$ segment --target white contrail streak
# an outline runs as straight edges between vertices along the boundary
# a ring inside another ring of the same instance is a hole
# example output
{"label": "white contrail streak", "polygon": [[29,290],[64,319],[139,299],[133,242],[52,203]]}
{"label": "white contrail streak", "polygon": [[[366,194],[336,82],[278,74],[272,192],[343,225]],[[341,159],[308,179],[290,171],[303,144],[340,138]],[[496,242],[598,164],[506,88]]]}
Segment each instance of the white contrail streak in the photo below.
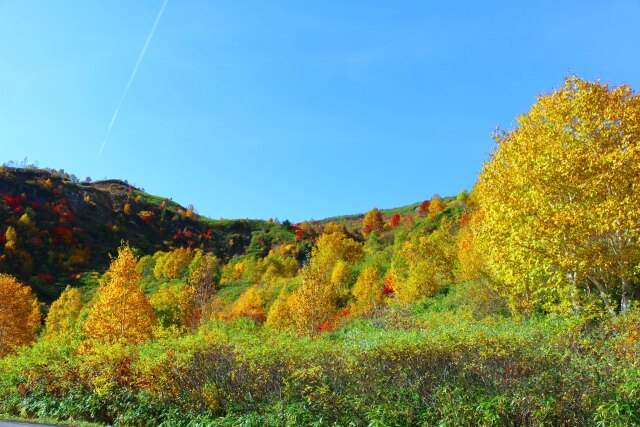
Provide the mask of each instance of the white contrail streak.
{"label": "white contrail streak", "polygon": [[119,111],[134,79],[138,70],[140,64],[144,56],[161,18],[169,0],[164,0],[153,25],[144,44],[129,78],[129,79],[116,107],[109,124],[98,155],[101,156],[105,147],[115,121],[116,121]]}

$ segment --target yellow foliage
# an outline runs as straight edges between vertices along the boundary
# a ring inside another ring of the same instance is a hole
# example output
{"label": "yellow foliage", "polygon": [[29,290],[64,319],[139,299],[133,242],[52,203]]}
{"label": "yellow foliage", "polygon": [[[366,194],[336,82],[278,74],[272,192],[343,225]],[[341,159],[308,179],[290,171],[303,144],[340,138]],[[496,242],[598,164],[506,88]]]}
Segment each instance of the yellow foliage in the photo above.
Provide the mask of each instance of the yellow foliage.
{"label": "yellow foliage", "polygon": [[29,287],[18,282],[14,277],[4,274],[0,274],[0,358],[14,351],[19,347],[30,343],[34,339],[36,330],[40,323],[40,312],[38,302],[36,298]]}
{"label": "yellow foliage", "polygon": [[454,234],[455,230],[453,222],[443,221],[438,229],[427,237],[423,236],[405,241],[393,260],[393,270],[395,286],[394,290],[398,300],[404,303],[410,303],[419,298],[432,296],[445,285],[453,281],[453,275],[457,259],[457,248]]}
{"label": "yellow foliage", "polygon": [[479,247],[477,242],[476,231],[479,225],[478,224],[481,220],[480,211],[472,216],[470,222],[461,228],[458,233],[457,245],[458,251],[458,268],[456,272],[456,278],[460,281],[480,280],[486,278],[488,274],[486,270],[486,266],[484,262],[484,256]]}
{"label": "yellow foliage", "polygon": [[14,227],[10,226],[9,225],[5,233],[6,242],[6,246],[14,246],[16,245],[18,240],[18,236],[16,231]]}
{"label": "yellow foliage", "polygon": [[349,281],[351,277],[351,269],[350,265],[343,261],[338,261],[335,265],[332,271],[331,276],[331,282],[334,286],[338,287],[345,286]]}
{"label": "yellow foliage", "polygon": [[[306,335],[313,335],[319,332],[324,322],[330,322],[336,311],[336,292],[335,288],[332,284],[330,274],[326,269],[319,265],[312,262],[303,268],[300,275],[302,284],[289,298],[289,307],[294,325],[298,333]],[[329,236],[335,235],[340,233],[335,233]]]}
{"label": "yellow foliage", "polygon": [[77,289],[67,286],[60,296],[51,306],[48,313],[45,324],[46,328],[46,336],[50,338],[61,335],[66,335],[70,333],[74,330],[79,314],[83,307],[80,294]]}
{"label": "yellow foliage", "polygon": [[244,317],[251,317],[256,323],[261,324],[265,321],[265,316],[263,292],[262,290],[254,286],[252,286],[243,292],[233,304],[230,311],[231,318]]}
{"label": "yellow foliage", "polygon": [[126,203],[123,209],[124,213],[128,215],[131,214],[132,208],[131,210],[131,205],[128,203]]}
{"label": "yellow foliage", "polygon": [[190,248],[177,248],[172,251],[164,253],[157,253],[153,256],[156,258],[156,263],[154,267],[154,275],[157,280],[167,280],[180,278],[181,276],[185,274],[195,255],[195,251]]}
{"label": "yellow foliage", "polygon": [[367,313],[379,306],[383,299],[383,288],[380,282],[378,270],[374,267],[366,267],[361,272],[352,290],[353,295],[356,299],[356,311],[362,313]]}
{"label": "yellow foliage", "polygon": [[162,284],[159,289],[150,299],[150,303],[161,324],[166,327],[171,326],[191,326],[193,318],[193,311],[192,296],[189,287],[185,284]]}
{"label": "yellow foliage", "polygon": [[361,260],[364,256],[363,246],[359,243],[342,233],[332,233],[330,234],[322,234],[318,239],[317,244],[312,253],[313,262],[326,270],[330,275],[337,261],[343,261],[349,264],[353,264]]}
{"label": "yellow foliage", "polygon": [[96,299],[90,311],[84,327],[89,338],[104,342],[112,342],[121,339],[134,343],[140,343],[151,337],[152,327],[156,320],[149,301],[139,285],[141,276],[136,270],[137,260],[131,248],[126,244],[119,248],[117,258],[113,259],[107,273],[109,278],[103,282],[97,290]]}
{"label": "yellow foliage", "polygon": [[190,272],[188,280],[190,300],[193,310],[192,326],[196,326],[199,322],[202,316],[202,311],[206,305],[216,292],[220,279],[220,260],[212,254],[197,250],[194,258],[189,267]]}
{"label": "yellow foliage", "polygon": [[20,218],[17,223],[24,227],[28,228],[32,225],[32,221],[27,212],[25,212]]}
{"label": "yellow foliage", "polygon": [[368,237],[374,231],[378,236],[384,229],[384,219],[381,212],[376,208],[372,208],[364,217],[362,222],[363,228],[363,234]]}
{"label": "yellow foliage", "polygon": [[334,233],[336,232],[346,234],[347,232],[346,228],[343,224],[339,224],[333,221],[329,221],[325,226],[323,232],[323,233],[328,234]]}
{"label": "yellow foliage", "polygon": [[[558,300],[562,301],[565,309],[577,310],[581,299],[598,293],[611,312],[619,305],[623,311],[629,306],[634,269],[640,261],[640,200],[637,196],[640,191],[640,98],[628,86],[612,87],[571,77],[562,88],[539,98],[528,113],[518,118],[518,126],[512,130],[496,134],[497,147],[490,161],[485,164],[474,191],[483,216],[477,236],[489,270],[496,281],[496,289],[509,300],[512,309],[519,312],[531,310],[536,303],[548,303],[555,307]],[[611,302],[612,297],[619,298],[619,303]]]}
{"label": "yellow foliage", "polygon": [[442,200],[440,196],[436,194],[436,195],[432,196],[432,199],[430,200],[429,209],[429,216],[433,218],[434,217],[445,208],[444,202]]}
{"label": "yellow foliage", "polygon": [[284,330],[289,328],[294,324],[289,301],[290,297],[283,288],[276,299],[272,304],[269,310],[265,324],[267,326],[269,326],[279,330]]}

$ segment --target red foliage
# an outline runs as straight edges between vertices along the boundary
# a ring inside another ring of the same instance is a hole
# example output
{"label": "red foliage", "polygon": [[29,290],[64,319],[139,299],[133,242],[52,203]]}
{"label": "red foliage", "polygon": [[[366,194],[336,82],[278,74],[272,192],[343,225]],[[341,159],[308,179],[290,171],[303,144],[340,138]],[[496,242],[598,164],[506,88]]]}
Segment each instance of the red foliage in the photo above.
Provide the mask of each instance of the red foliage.
{"label": "red foliage", "polygon": [[72,222],[76,219],[74,215],[69,208],[65,200],[52,206],[51,209],[52,213],[58,216],[58,222],[61,224],[67,224]]}
{"label": "red foliage", "polygon": [[0,236],[0,244],[2,244],[6,243],[7,239],[6,238],[6,233],[1,233]]}
{"label": "red foliage", "polygon": [[38,273],[37,276],[40,280],[50,283],[54,281],[54,279],[53,275],[44,273]]}
{"label": "red foliage", "polygon": [[342,318],[349,317],[351,314],[351,312],[349,308],[348,307],[344,307],[336,313],[336,318]]}
{"label": "red foliage", "polygon": [[383,292],[386,296],[394,292],[393,286],[394,284],[394,280],[393,276],[390,275],[385,278],[385,286]]}
{"label": "red foliage", "polygon": [[33,209],[39,209],[43,206],[40,203],[36,202],[32,202],[31,205]]}
{"label": "red foliage", "polygon": [[424,215],[428,212],[430,204],[430,200],[426,200],[422,202],[419,208],[419,213],[420,215]]}
{"label": "red foliage", "polygon": [[393,215],[391,219],[391,226],[395,228],[396,227],[399,225],[401,219],[401,215],[398,213],[397,213]]}
{"label": "red foliage", "polygon": [[333,326],[331,322],[329,321],[324,321],[320,326],[318,329],[318,332],[321,333],[330,332],[333,330]]}
{"label": "red foliage", "polygon": [[465,213],[461,215],[460,220],[460,224],[463,225],[469,222],[470,218],[470,215],[467,213]]}
{"label": "red foliage", "polygon": [[72,230],[60,226],[56,226],[54,229],[55,234],[63,241],[69,244],[72,240]]}
{"label": "red foliage", "polygon": [[302,239],[304,235],[304,231],[300,229],[298,229],[295,234],[296,240],[298,240]]}
{"label": "red foliage", "polygon": [[5,205],[9,206],[11,208],[15,211],[17,211],[21,209],[23,205],[23,199],[21,195],[15,196],[7,195],[2,198]]}

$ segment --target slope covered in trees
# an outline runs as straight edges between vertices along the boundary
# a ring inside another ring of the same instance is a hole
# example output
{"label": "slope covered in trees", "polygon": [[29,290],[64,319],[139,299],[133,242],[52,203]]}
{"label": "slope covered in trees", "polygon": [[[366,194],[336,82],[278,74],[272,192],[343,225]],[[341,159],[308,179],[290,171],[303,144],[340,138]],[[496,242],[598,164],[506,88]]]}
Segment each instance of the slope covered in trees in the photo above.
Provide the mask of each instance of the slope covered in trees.
{"label": "slope covered in trees", "polygon": [[30,284],[42,301],[53,302],[68,283],[76,286],[84,283],[83,273],[94,271],[104,272],[109,264],[109,254],[113,254],[122,240],[128,241],[142,254],[180,247],[203,248],[225,260],[243,253],[250,244],[253,230],[269,230],[275,224],[256,220],[209,220],[194,213],[192,208],[184,208],[169,200],[149,195],[140,189],[118,180],[80,182],[71,175],[56,171],[14,167],[0,167],[0,271],[11,274]]}
{"label": "slope covered in trees", "polygon": [[[640,273],[640,121],[640,98],[629,89],[569,78],[562,88],[540,98],[514,129],[496,135],[496,149],[484,167],[472,192],[444,198],[437,195],[408,207],[296,224],[265,222],[251,230],[241,251],[226,251],[207,240],[141,247],[133,240],[117,243],[108,267],[90,274],[100,286],[79,292],[71,285],[45,312],[44,328],[37,332],[39,308],[28,287],[9,276],[0,276],[0,299],[20,291],[15,311],[0,303],[0,346],[6,329],[15,339],[4,346],[5,357],[0,360],[0,412],[18,415],[81,419],[119,425],[577,425],[640,425],[640,312],[638,308]],[[28,251],[16,213],[6,227],[5,251]],[[212,225],[184,210],[174,221]],[[123,195],[127,214],[136,212],[135,198]]]}

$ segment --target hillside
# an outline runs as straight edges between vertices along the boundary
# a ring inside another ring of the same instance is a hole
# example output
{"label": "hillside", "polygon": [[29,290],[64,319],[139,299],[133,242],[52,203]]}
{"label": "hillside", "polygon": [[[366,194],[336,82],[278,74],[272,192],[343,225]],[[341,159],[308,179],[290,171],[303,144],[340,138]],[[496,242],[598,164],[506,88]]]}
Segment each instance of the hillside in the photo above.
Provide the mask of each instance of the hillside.
{"label": "hillside", "polygon": [[276,224],[258,220],[214,220],[202,217],[170,200],[151,195],[122,181],[112,180],[82,183],[68,175],[49,170],[2,167],[0,171],[0,245],[3,249],[0,259],[0,272],[8,272],[31,284],[42,301],[49,302],[56,298],[67,283],[74,283],[83,272],[94,271],[103,272],[108,267],[109,257],[123,240],[128,241],[143,254],[180,247],[202,248],[225,260],[244,252],[249,245],[254,231],[268,229]]}

